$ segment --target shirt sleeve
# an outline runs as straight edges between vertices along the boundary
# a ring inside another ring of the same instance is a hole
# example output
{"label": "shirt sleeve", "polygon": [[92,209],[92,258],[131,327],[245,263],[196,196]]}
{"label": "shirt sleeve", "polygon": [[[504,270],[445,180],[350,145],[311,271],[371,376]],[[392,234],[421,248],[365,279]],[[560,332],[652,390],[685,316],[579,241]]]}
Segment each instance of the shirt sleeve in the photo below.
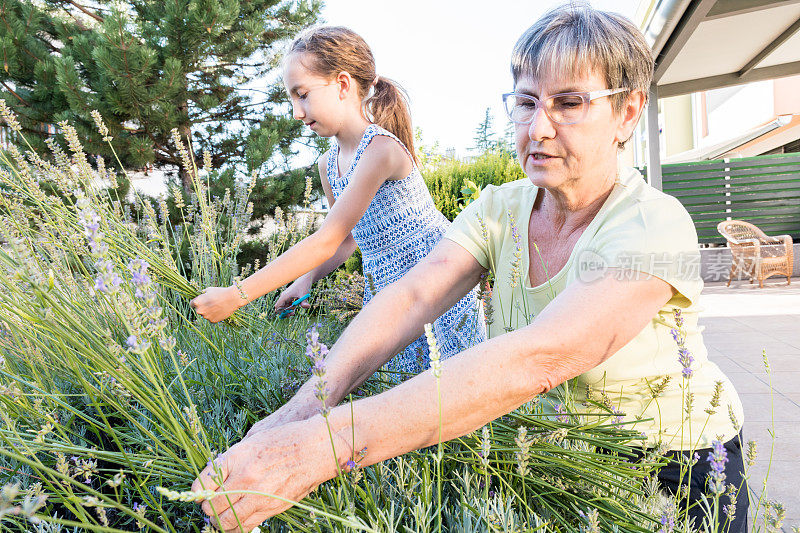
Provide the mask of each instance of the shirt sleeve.
{"label": "shirt sleeve", "polygon": [[614,269],[621,279],[634,279],[638,272],[654,276],[670,284],[677,292],[691,303],[696,304],[703,286],[700,274],[700,256],[696,231],[689,214],[677,199],[664,195],[634,204],[612,218],[605,224],[595,240],[595,250],[607,269]]}
{"label": "shirt sleeve", "polygon": [[444,237],[455,242],[468,251],[484,269],[491,269],[493,253],[491,242],[495,239],[491,238],[497,230],[497,223],[491,212],[496,185],[487,185],[482,191],[478,199],[469,204],[454,220]]}

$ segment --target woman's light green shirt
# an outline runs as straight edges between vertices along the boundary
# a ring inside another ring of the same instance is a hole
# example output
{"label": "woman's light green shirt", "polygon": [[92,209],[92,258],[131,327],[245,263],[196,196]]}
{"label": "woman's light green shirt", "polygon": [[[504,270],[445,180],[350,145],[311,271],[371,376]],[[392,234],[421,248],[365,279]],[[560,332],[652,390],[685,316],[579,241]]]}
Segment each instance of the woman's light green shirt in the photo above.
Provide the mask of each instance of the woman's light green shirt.
{"label": "woman's light green shirt", "polygon": [[[578,240],[566,264],[559,272],[549,272],[549,281],[536,287],[530,287],[529,276],[528,223],[538,188],[525,179],[498,186],[489,185],[454,221],[446,236],[470,252],[483,267],[493,271],[495,280],[491,301],[492,313],[489,335],[493,337],[527,325],[569,284],[589,283],[609,269],[612,274],[630,279],[642,273],[659,277],[676,289],[677,293],[639,334],[603,363],[569,382],[578,408],[585,411],[599,409],[581,405],[590,393],[595,401],[604,400],[625,415],[624,420],[637,422],[633,427],[646,435],[650,445],[662,443],[672,450],[706,448],[716,438],[727,440],[736,435],[743,421],[741,402],[730,381],[708,357],[698,322],[699,299],[703,284],[700,275],[700,259],[695,228],[687,212],[676,199],[649,186],[635,169],[623,169],[614,188],[598,213]],[[684,321],[685,345],[693,357],[691,378],[684,379],[672,330],[676,327],[674,309],[680,309]],[[545,409],[557,408],[563,394],[563,385],[546,394]],[[718,402],[713,402],[716,381],[723,385]],[[666,378],[670,380],[655,399],[653,391]],[[687,390],[693,396],[687,413]]]}

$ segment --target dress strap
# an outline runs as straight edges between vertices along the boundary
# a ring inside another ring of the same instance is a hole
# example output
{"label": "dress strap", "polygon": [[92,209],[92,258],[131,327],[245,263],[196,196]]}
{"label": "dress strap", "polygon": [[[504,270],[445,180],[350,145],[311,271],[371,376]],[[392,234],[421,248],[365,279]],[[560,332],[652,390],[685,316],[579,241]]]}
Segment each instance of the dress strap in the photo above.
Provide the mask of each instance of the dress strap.
{"label": "dress strap", "polygon": [[[353,159],[348,169],[340,177],[344,177],[351,173],[356,167],[361,157],[369,144],[376,135],[380,135],[387,136],[395,140],[405,151],[411,160],[413,166],[417,167],[414,158],[408,149],[395,135],[374,123],[367,127],[360,141]],[[338,158],[340,149],[338,144],[334,138],[333,146],[330,151],[327,167],[327,172],[329,180],[335,179],[339,178]]]}
{"label": "dress strap", "polygon": [[343,178],[350,174],[354,170],[364,151],[369,143],[375,135],[374,128],[378,127],[374,124],[370,124],[366,129],[358,145],[353,159],[348,169],[340,175],[339,173],[338,160],[340,149],[339,145],[334,136],[333,145],[330,151],[328,160],[327,171],[329,180]]}
{"label": "dress strap", "polygon": [[328,182],[332,184],[338,177],[338,167],[337,163],[339,151],[339,147],[337,143],[334,138],[333,144],[330,149],[328,154],[328,158],[326,167],[326,171]]}
{"label": "dress strap", "polygon": [[377,135],[381,135],[389,137],[395,140],[404,150],[407,154],[411,160],[413,166],[416,167],[415,159],[408,148],[405,145],[397,136],[385,129],[377,125],[374,125],[375,130],[371,137],[371,138]]}
{"label": "dress strap", "polygon": [[[377,133],[378,126],[375,124],[370,124],[366,129],[358,146],[353,160],[347,172],[348,173],[352,172],[356,167],[362,155],[371,141]],[[338,145],[337,147],[337,157],[338,155]]]}

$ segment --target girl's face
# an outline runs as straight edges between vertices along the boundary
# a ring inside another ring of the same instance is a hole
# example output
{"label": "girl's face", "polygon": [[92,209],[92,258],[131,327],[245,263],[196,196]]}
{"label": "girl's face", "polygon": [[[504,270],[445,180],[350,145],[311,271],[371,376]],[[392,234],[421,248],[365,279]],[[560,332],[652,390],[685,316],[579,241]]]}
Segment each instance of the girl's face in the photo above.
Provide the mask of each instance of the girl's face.
{"label": "girl's face", "polygon": [[343,122],[345,107],[343,103],[341,84],[335,79],[327,79],[314,73],[306,67],[307,61],[303,61],[303,54],[292,54],[284,63],[283,81],[292,106],[294,119],[303,121],[305,125],[320,136],[327,137],[334,136],[341,128]]}

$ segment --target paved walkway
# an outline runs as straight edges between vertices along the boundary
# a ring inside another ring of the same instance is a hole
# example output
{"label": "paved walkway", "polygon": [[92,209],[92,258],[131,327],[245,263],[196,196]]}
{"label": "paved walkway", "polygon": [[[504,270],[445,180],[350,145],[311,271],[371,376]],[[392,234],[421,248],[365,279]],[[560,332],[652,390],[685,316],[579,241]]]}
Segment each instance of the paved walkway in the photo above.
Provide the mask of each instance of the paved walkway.
{"label": "paved walkway", "polygon": [[[701,298],[701,305],[705,308],[700,323],[705,326],[704,337],[712,361],[716,362],[732,381],[743,401],[745,415],[744,440],[755,440],[758,444],[758,457],[750,482],[751,496],[755,501],[762,492],[764,476],[767,472],[772,441],[770,431],[774,420],[775,448],[767,484],[766,498],[783,503],[787,511],[782,530],[789,532],[792,526],[800,526],[800,278],[792,278],[792,284],[787,286],[785,279],[770,278],[762,289],[745,281],[734,281],[729,289],[724,283],[707,283]],[[772,405],[768,376],[764,369],[761,352],[766,349],[772,373]],[[764,510],[759,513],[759,524]],[[756,507],[753,500],[750,511]]]}

